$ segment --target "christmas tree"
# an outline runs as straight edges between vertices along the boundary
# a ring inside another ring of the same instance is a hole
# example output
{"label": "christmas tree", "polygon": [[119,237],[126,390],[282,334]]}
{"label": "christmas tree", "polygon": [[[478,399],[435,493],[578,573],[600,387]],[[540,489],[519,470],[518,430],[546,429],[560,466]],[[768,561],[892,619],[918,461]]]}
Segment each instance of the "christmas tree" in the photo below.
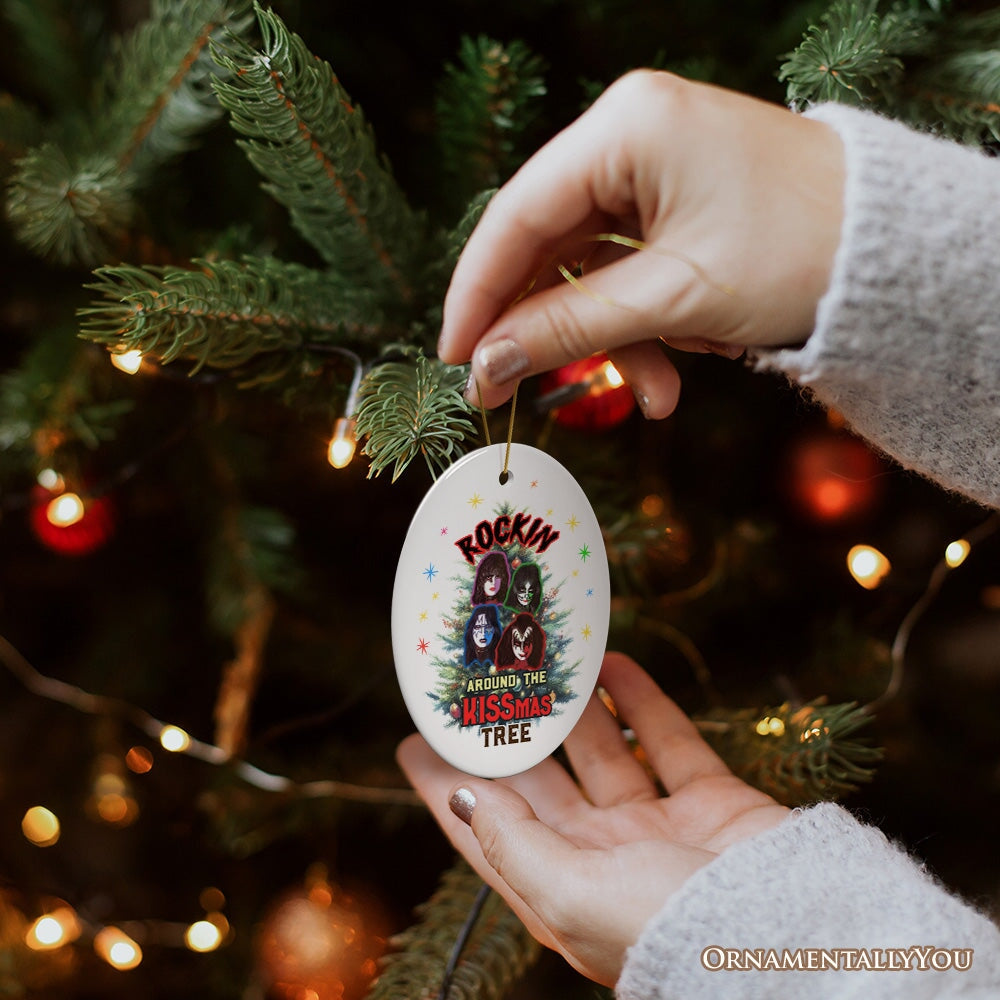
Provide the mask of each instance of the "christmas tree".
{"label": "christmas tree", "polygon": [[[991,151],[1000,137],[1000,16],[946,1],[704,4],[429,4],[415,17],[243,0],[151,0],[148,4],[5,0],[0,115],[0,166],[6,183],[0,396],[0,658],[3,665],[0,988],[12,997],[165,996],[196,988],[203,997],[476,996],[593,996],[595,988],[533,942],[512,914],[455,857],[394,765],[393,748],[412,728],[396,682],[388,625],[395,565],[411,518],[433,479],[467,451],[508,434],[508,411],[481,415],[461,399],[467,371],[434,358],[443,297],[456,256],[492,193],[535,148],[628,68],[654,65],[793,105],[845,100]],[[612,578],[610,646],[633,654],[687,710],[737,773],[789,804],[837,797],[874,813],[955,888],[999,900],[995,755],[996,520],[896,468],[786,386],[715,357],[678,357],[685,393],[676,415],[654,426],[637,418],[629,391],[599,357],[523,385],[509,435],[555,455],[583,485],[602,523]],[[454,609],[437,699],[444,719],[461,687],[458,653],[468,609]],[[559,579],[541,579],[551,663],[561,654]],[[574,664],[564,663],[535,694],[563,704]]]}

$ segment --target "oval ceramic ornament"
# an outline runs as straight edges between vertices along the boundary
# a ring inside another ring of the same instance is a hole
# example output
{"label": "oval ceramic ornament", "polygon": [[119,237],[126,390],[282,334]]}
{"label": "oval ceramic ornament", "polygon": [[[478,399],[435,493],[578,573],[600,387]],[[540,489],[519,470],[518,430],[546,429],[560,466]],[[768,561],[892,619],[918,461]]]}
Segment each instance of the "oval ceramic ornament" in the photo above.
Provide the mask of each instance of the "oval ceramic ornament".
{"label": "oval ceramic ornament", "polygon": [[463,772],[486,777],[500,777],[524,771],[554,752],[579,719],[595,686],[605,650],[609,622],[610,586],[607,560],[600,527],[584,492],[565,468],[545,452],[525,445],[511,444],[506,482],[500,482],[507,445],[501,443],[482,448],[457,461],[438,478],[414,515],[398,563],[392,603],[392,642],[399,685],[414,723],[437,754]]}

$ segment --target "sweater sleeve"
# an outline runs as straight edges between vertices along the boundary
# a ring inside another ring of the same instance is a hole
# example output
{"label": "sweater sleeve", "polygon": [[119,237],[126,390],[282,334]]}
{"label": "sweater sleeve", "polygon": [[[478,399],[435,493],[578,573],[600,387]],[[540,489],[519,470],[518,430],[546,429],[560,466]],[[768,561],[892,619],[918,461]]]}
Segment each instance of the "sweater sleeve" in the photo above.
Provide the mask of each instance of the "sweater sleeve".
{"label": "sweater sleeve", "polygon": [[[847,418],[853,429],[904,465],[988,506],[1000,507],[1000,287],[994,270],[1000,255],[1000,164],[978,152],[913,131],[871,113],[836,105],[822,105],[807,113],[838,131],[845,150],[844,221],[830,286],[817,311],[816,329],[802,347],[756,352],[751,359],[758,369],[778,371]],[[803,995],[833,1000],[862,997],[883,1000],[981,1000],[1000,996],[1000,930],[985,916],[947,892],[899,848],[837,806],[826,804],[795,812],[777,828],[732,847],[689,879],[647,926],[629,953],[617,989],[618,1000],[695,1000],[737,996],[744,1000]]]}
{"label": "sweater sleeve", "polygon": [[824,804],[795,812],[777,827],[730,848],[707,866],[697,871],[645,928],[638,942],[630,949],[616,990],[619,1000],[712,1000],[723,997],[757,1000],[799,996],[821,997],[825,1000],[986,1000],[1000,995],[1000,931],[990,920],[940,887],[920,866],[876,829],[862,824],[840,806]]}
{"label": "sweater sleeve", "polygon": [[777,370],[844,415],[854,430],[907,467],[990,507],[1000,507],[1000,288],[995,266],[1000,257],[1000,162],[977,151],[912,130],[869,112],[829,103],[806,113],[837,130],[845,150],[844,222],[829,289],[819,305],[815,330],[802,348],[759,352],[751,358],[759,369]]}

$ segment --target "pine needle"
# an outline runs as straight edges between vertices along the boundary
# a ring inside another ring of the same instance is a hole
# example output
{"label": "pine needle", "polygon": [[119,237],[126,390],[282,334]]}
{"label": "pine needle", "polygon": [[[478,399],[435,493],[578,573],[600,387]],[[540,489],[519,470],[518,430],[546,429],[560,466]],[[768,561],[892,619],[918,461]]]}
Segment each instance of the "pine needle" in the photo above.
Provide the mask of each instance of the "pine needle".
{"label": "pine needle", "polygon": [[362,383],[359,406],[356,415],[358,437],[367,437],[363,452],[371,458],[369,477],[378,475],[390,465],[394,466],[392,480],[396,480],[408,464],[419,455],[423,456],[432,477],[449,466],[461,453],[462,442],[477,432],[468,415],[471,411],[462,394],[468,373],[460,366],[450,366],[418,354],[414,362],[387,362],[373,368]]}
{"label": "pine needle", "polygon": [[87,286],[100,296],[94,304],[78,311],[83,335],[114,350],[139,349],[145,356],[167,363],[179,359],[194,361],[193,373],[206,366],[222,369],[243,369],[265,356],[270,359],[264,367],[270,379],[278,377],[293,361],[307,340],[320,343],[369,342],[381,328],[384,319],[372,295],[360,287],[344,288],[325,273],[270,257],[245,257],[239,261],[193,261],[197,269],[125,265],[96,269],[96,281]]}
{"label": "pine needle", "polygon": [[[483,884],[481,878],[460,858],[442,877],[439,887],[421,909],[419,922],[395,937],[391,943],[398,949],[383,959],[384,970],[367,995],[365,1000],[438,1000],[450,956]],[[493,892],[487,899],[459,956],[446,994],[447,1000],[500,1000],[540,955],[541,948],[499,896]]]}
{"label": "pine needle", "polygon": [[394,293],[399,300],[411,298],[411,272],[421,238],[421,219],[410,210],[385,161],[377,154],[373,135],[359,108],[353,105],[328,63],[316,57],[274,12],[255,6],[263,41],[260,51],[237,39],[214,47],[215,59],[228,73],[214,85],[234,129],[246,138],[238,143],[265,180],[264,189],[288,210],[293,226],[343,278]]}
{"label": "pine needle", "polygon": [[840,798],[872,779],[875,766],[882,757],[882,751],[855,737],[856,733],[871,721],[871,716],[855,704],[826,705],[819,701],[794,708],[788,703],[764,710],[714,711],[696,720],[703,736],[737,776],[790,807]]}

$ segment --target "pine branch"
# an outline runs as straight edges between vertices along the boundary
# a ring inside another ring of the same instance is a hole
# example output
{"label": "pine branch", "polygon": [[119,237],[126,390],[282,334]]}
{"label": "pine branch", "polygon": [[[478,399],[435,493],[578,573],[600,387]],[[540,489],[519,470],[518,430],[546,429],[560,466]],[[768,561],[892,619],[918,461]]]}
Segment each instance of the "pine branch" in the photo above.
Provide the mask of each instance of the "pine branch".
{"label": "pine branch", "polygon": [[789,806],[839,798],[871,780],[882,751],[853,736],[871,720],[871,716],[854,704],[825,705],[815,701],[795,709],[788,704],[762,710],[714,711],[696,720],[703,735],[737,776]]}
{"label": "pine branch", "polygon": [[907,81],[906,94],[901,100],[900,116],[914,124],[928,125],[940,133],[962,142],[977,144],[1000,140],[1000,12],[992,10],[979,14],[953,18],[942,28],[933,59],[927,60]]}
{"label": "pine branch", "polygon": [[211,86],[216,67],[209,48],[212,39],[246,34],[252,21],[247,0],[153,0],[150,18],[128,36],[118,41],[116,54],[105,76],[103,93],[95,113],[95,121],[104,125],[98,132],[97,145],[114,156],[121,170],[131,169],[140,175],[191,147],[193,137],[217,121],[224,114]]}
{"label": "pine branch", "polygon": [[926,51],[931,42],[930,28],[938,21],[937,4],[911,3],[907,9],[898,3],[882,15],[878,12],[879,0],[836,0],[816,25],[811,26],[797,49],[785,55],[777,79],[787,83],[786,99],[791,106],[800,109],[811,103],[835,101],[858,105],[881,104],[898,84],[904,70],[903,57]]}
{"label": "pine branch", "polygon": [[306,341],[368,343],[382,335],[382,316],[367,290],[337,288],[328,276],[298,264],[282,262],[270,257],[245,257],[240,261],[193,261],[198,270],[169,267],[137,267],[129,265],[99,268],[94,272],[98,282],[87,285],[104,300],[79,311],[82,335],[115,350],[139,349],[145,355],[167,363],[180,358],[195,361],[193,373],[205,366],[226,369],[242,369],[254,363],[264,363],[256,378],[278,378],[294,363]]}
{"label": "pine branch", "polygon": [[[366,1000],[436,1000],[443,982],[449,956],[482,884],[481,880],[462,859],[442,875],[439,888],[421,908],[420,921],[394,938],[392,942],[397,950],[383,959],[383,971],[366,996]],[[446,995],[447,1000],[500,1000],[518,979],[538,958],[541,948],[499,896],[493,893],[488,898],[460,957]]]}
{"label": "pine branch", "polygon": [[476,191],[498,187],[520,163],[518,142],[536,121],[536,100],[547,92],[542,75],[544,62],[519,41],[506,46],[485,36],[474,40],[464,36],[461,40],[458,65],[446,64],[444,77],[438,87],[435,105],[442,149],[442,163],[451,179],[450,191],[456,204],[465,203]]}
{"label": "pine branch", "polygon": [[220,500],[217,523],[209,553],[206,593],[206,602],[210,620],[219,632],[232,638],[235,656],[224,665],[214,708],[215,742],[229,757],[239,756],[245,751],[253,701],[259,683],[276,606],[272,592],[279,587],[288,590],[301,578],[290,557],[295,529],[277,510],[247,506],[242,500],[236,470],[218,447],[209,447],[208,454],[215,491]]}
{"label": "pine branch", "polygon": [[371,458],[369,477],[380,474],[388,465],[394,465],[392,480],[396,480],[409,463],[418,455],[423,455],[432,476],[446,468],[459,456],[461,442],[476,431],[467,415],[471,410],[462,395],[467,375],[461,367],[446,365],[419,355],[414,362],[386,362],[372,369],[362,383],[359,406],[356,415],[358,437],[367,439],[363,452]]}
{"label": "pine branch", "polygon": [[86,127],[76,126],[62,148],[53,143],[34,149],[20,161],[9,188],[7,212],[19,240],[36,252],[64,264],[81,263],[91,265],[108,259],[134,216],[134,191],[149,180],[152,169],[191,146],[195,134],[215,122],[222,113],[208,82],[213,66],[207,47],[211,37],[225,29],[233,33],[245,31],[250,21],[243,12],[246,0],[228,4],[220,0],[156,0],[151,18],[120,44],[106,75],[104,85]]}
{"label": "pine branch", "polygon": [[7,215],[19,240],[37,253],[66,265],[107,259],[114,244],[121,240],[133,214],[133,178],[121,172],[114,160],[100,155],[82,157],[72,160],[58,147],[49,143],[33,149],[19,162],[10,184],[7,205]]}
{"label": "pine branch", "polygon": [[[93,450],[114,437],[118,423],[134,404],[129,399],[108,399],[96,383],[93,352],[77,341],[71,328],[38,331],[33,346],[21,359],[18,367],[0,376],[0,457],[4,464],[36,472],[39,457],[49,460],[55,451],[77,445]],[[111,370],[103,362],[101,371]]]}
{"label": "pine branch", "polygon": [[377,156],[373,136],[360,110],[353,105],[329,65],[312,54],[298,35],[289,31],[277,14],[255,7],[264,43],[260,52],[237,40],[214,46],[215,60],[231,74],[228,80],[217,80],[214,86],[236,132],[248,137],[239,144],[266,181],[264,188],[288,210],[294,227],[346,281],[355,281],[405,300],[411,296],[410,275],[421,228],[385,163]]}

